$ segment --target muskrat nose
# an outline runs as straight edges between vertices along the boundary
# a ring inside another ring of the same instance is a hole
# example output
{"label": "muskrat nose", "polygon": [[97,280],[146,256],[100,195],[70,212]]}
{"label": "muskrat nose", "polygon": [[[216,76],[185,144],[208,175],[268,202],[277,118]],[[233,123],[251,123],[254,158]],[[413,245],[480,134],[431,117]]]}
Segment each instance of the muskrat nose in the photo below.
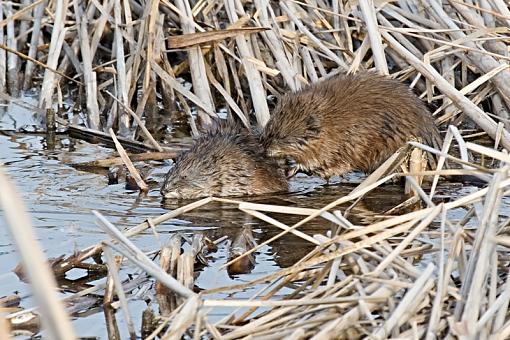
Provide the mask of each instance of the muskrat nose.
{"label": "muskrat nose", "polygon": [[165,197],[163,198],[173,199],[171,198],[176,199],[181,198],[181,194],[176,190],[167,191],[162,189],[161,192],[161,194]]}

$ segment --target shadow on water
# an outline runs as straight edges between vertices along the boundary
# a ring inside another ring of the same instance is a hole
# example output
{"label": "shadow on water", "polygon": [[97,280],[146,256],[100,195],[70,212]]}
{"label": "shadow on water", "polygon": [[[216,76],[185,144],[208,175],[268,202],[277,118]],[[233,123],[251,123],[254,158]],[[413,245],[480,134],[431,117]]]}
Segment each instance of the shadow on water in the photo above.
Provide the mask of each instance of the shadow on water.
{"label": "shadow on water", "polygon": [[[106,174],[80,171],[69,164],[106,158],[114,156],[114,150],[74,140],[62,135],[56,135],[53,147],[49,150],[44,136],[21,134],[0,134],[0,159],[21,192],[30,212],[38,237],[48,257],[71,254],[75,251],[97,243],[107,237],[96,226],[91,210],[98,210],[119,228],[133,227],[150,217],[155,217],[190,202],[163,202],[159,194],[159,184],[170,166],[170,162],[150,162],[147,168],[151,189],[145,197],[139,197],[137,192],[125,190],[124,183],[109,185]],[[154,251],[174,233],[181,232],[187,236],[200,231],[213,240],[226,236],[231,240],[243,225],[251,224],[256,242],[261,243],[281,231],[236,209],[236,205],[220,202],[214,202],[203,207],[158,226],[159,239],[150,230],[133,238],[136,245],[145,251]],[[312,245],[293,235],[288,234],[260,250],[256,256],[256,265],[251,273],[229,277],[225,270],[218,270],[227,260],[228,247],[225,242],[220,244],[217,252],[211,254],[209,265],[201,270],[196,279],[196,286],[200,289],[206,289],[249,281],[293,264],[313,249]],[[323,181],[305,176],[297,176],[291,183],[291,193],[277,196],[248,198],[247,201],[298,207],[319,208],[350,192],[362,178],[359,174],[353,174],[341,180],[336,178],[327,186]],[[14,247],[4,225],[5,221],[0,218],[0,296],[16,294],[22,297],[21,304],[23,308],[31,307],[33,303],[28,285],[20,280],[12,271],[18,262]],[[351,210],[350,219],[353,223],[364,224],[405,200],[400,185],[386,185],[372,192]],[[96,308],[84,313],[76,313],[74,323],[79,335],[106,337],[106,329],[102,309]],[[61,283],[62,295],[105,281],[101,275],[83,280],[83,270],[71,271]],[[325,233],[333,228],[331,224],[322,219],[316,219],[299,229],[309,235]],[[139,299],[130,302],[130,308],[138,312],[132,313],[138,325],[147,295],[141,294]],[[297,222],[303,217],[278,214],[269,214],[289,226]],[[124,278],[135,273],[137,269],[129,266],[121,272]],[[250,297],[254,291],[249,289],[237,298]],[[230,312],[218,310],[218,318]],[[121,333],[125,331],[123,326],[119,325]],[[228,295],[217,294],[220,298]]]}

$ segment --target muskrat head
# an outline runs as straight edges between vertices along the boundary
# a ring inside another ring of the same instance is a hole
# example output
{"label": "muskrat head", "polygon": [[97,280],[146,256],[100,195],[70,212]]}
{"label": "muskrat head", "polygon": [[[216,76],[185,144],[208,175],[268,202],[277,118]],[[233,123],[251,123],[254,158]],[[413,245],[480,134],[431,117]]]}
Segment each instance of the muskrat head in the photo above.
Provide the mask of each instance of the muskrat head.
{"label": "muskrat head", "polygon": [[268,156],[276,158],[287,158],[294,159],[305,153],[308,146],[313,140],[317,140],[321,131],[320,119],[311,112],[307,112],[302,108],[290,108],[286,106],[283,108],[277,108],[266,125],[262,133],[260,138]]}
{"label": "muskrat head", "polygon": [[228,125],[220,124],[217,128],[213,128],[204,136],[196,140],[191,149],[179,156],[174,165],[167,174],[160,193],[166,198],[175,198],[190,199],[211,196],[239,196],[254,195],[287,190],[287,183],[282,172],[272,158],[268,158],[256,135],[252,132],[233,124]]}
{"label": "muskrat head", "polygon": [[259,154],[263,155],[263,149],[258,145],[255,137],[247,131],[241,130],[235,125],[225,125],[213,129],[201,138],[197,139],[189,151],[182,153],[177,159],[174,166],[168,173],[162,186],[161,193],[165,198],[175,198],[190,199],[211,196],[239,196],[250,192],[252,179],[259,160]]}
{"label": "muskrat head", "polygon": [[180,155],[173,166],[167,174],[161,189],[161,194],[166,198],[189,199],[208,196],[211,189],[211,168],[207,169],[203,161],[197,156],[193,150],[190,150]]}
{"label": "muskrat head", "polygon": [[226,148],[225,143],[226,137],[221,136],[213,138],[202,138],[195,142],[191,149],[181,154],[176,160],[174,165],[169,171],[166,176],[160,193],[166,198],[189,199],[204,197],[215,195],[220,191],[223,184],[223,174]]}

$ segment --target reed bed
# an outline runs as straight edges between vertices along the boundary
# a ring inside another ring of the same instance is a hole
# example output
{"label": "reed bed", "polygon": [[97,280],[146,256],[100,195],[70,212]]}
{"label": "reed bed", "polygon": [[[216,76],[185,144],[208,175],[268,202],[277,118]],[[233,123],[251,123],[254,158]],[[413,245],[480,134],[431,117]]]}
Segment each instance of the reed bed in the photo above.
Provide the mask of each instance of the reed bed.
{"label": "reed bed", "polygon": [[[267,96],[297,90],[306,85],[339,72],[352,72],[371,68],[409,82],[426,100],[437,107],[435,114],[439,124],[470,122],[504,146],[508,147],[508,131],[497,127],[499,123],[508,128],[510,93],[510,71],[508,67],[508,40],[509,8],[503,0],[491,0],[475,2],[449,1],[442,4],[437,1],[353,1],[188,1],[110,1],[97,2],[40,0],[20,3],[5,2],[1,8],[4,19],[0,23],[0,91],[16,97],[20,89],[36,88],[40,94],[38,114],[43,121],[46,109],[64,110],[64,99],[70,97],[75,101],[88,128],[106,133],[110,127],[122,136],[136,136],[161,152],[145,125],[152,126],[157,116],[167,114],[179,116],[178,112],[186,114],[193,133],[198,133],[197,128],[206,127],[218,110],[223,109],[246,125],[255,124],[263,126],[270,116]],[[192,82],[192,90],[182,84],[179,78]],[[61,126],[69,123],[60,120]]]}
{"label": "reed bed", "polygon": [[[51,263],[57,276],[103,253],[107,263],[108,282],[77,294],[81,296],[105,289],[103,295],[110,337],[119,334],[110,310],[121,308],[132,339],[137,333],[127,307],[134,286],[149,275],[157,281],[159,313],[144,312],[143,338],[269,338],[427,338],[504,339],[510,336],[508,264],[508,213],[502,206],[510,184],[508,168],[510,88],[509,49],[510,7],[504,0],[440,1],[401,0],[397,1],[264,1],[105,0],[101,1],[40,0],[2,3],[0,7],[0,92],[15,103],[20,90],[35,89],[39,94],[39,107],[33,111],[43,120],[57,112],[57,126],[113,140],[124,160],[123,146],[131,139],[136,147],[168,152],[153,135],[156,118],[167,114],[175,121],[186,116],[191,134],[196,136],[223,109],[242,124],[264,126],[270,115],[268,96],[296,90],[337,73],[371,69],[408,82],[435,110],[434,115],[445,136],[441,151],[412,141],[414,151],[435,154],[439,159],[436,170],[426,171],[406,163],[398,153],[350,193],[319,209],[257,204],[243,201],[207,198],[145,221],[133,229],[122,231],[97,212],[98,226],[110,236],[103,242]],[[247,283],[193,293],[193,266],[208,243],[198,238],[190,250],[180,254],[181,239],[172,238],[160,253],[160,264],[136,247],[130,237],[151,227],[157,234],[157,225],[214,201],[233,204],[240,210],[283,231],[257,247],[246,241],[243,258],[290,232],[316,247],[296,264]],[[348,210],[338,210],[340,204],[356,204],[364,195],[399,175],[405,177],[415,209],[398,215],[391,212],[366,226],[352,224]],[[476,175],[488,186],[460,193],[445,203],[435,198],[439,176],[457,173]],[[59,329],[55,319],[65,320],[55,304],[53,312],[47,299],[41,296],[39,312],[53,334],[71,334],[66,325]],[[308,235],[299,229],[315,218],[333,225],[329,234]],[[83,113],[84,127],[69,119],[63,99],[72,99]],[[138,278],[121,283],[117,272],[127,261],[141,270]],[[213,323],[207,316],[218,308],[231,308],[231,315]],[[303,220],[289,227],[278,219],[279,214],[301,215]],[[236,294],[254,287],[259,291],[249,299],[235,298]],[[30,310],[5,316],[11,324]],[[214,294],[228,292],[232,299],[215,300]],[[3,209],[13,214],[17,211],[3,198]],[[443,169],[445,160],[458,164],[458,169]],[[422,177],[431,179],[431,186],[420,186]],[[483,144],[468,141],[486,136]],[[132,169],[141,189],[145,185]],[[396,164],[399,172],[387,173]],[[192,83],[191,91],[181,79]]]}

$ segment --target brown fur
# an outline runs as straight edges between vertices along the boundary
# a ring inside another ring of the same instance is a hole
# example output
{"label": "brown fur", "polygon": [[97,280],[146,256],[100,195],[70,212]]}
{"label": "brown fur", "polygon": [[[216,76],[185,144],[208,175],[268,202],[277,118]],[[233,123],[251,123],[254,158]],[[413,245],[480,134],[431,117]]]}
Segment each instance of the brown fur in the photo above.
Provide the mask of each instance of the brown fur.
{"label": "brown fur", "polygon": [[265,151],[255,136],[251,133],[239,127],[223,125],[215,128],[215,130],[197,140],[189,151],[185,152],[178,157],[175,164],[167,174],[161,190],[162,195],[167,198],[175,198],[190,199],[211,196],[236,196],[257,195],[288,190],[288,185],[282,170],[278,169],[276,162],[265,155]]}
{"label": "brown fur", "polygon": [[334,175],[341,175],[352,170],[360,170],[368,173],[373,171],[385,160],[412,138],[422,138],[427,144],[435,145],[441,139],[430,113],[422,101],[405,85],[398,81],[370,72],[363,72],[353,75],[341,75],[319,82],[297,92],[284,95],[278,104],[262,134],[261,140],[269,155],[278,158],[291,158],[296,162],[298,170],[314,174],[327,179]]}

